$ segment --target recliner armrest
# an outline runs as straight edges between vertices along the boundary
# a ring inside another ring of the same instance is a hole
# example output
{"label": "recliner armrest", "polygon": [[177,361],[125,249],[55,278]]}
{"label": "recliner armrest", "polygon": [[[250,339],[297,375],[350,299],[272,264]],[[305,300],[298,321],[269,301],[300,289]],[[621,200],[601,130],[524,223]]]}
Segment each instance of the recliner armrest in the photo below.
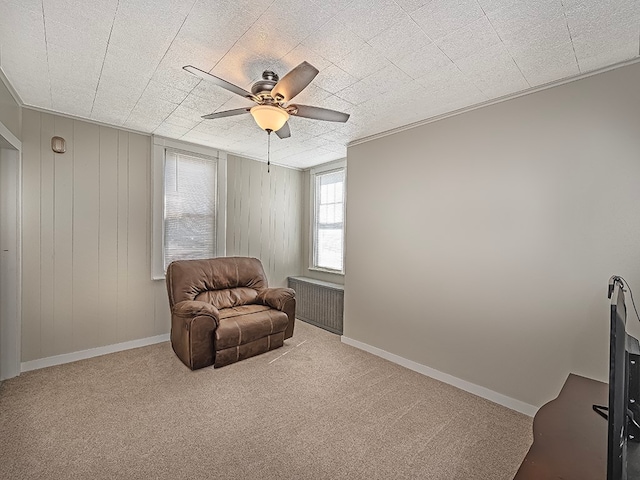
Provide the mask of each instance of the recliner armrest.
{"label": "recliner armrest", "polygon": [[267,288],[260,291],[256,300],[260,303],[281,311],[284,309],[286,302],[292,299],[295,299],[295,290],[288,288]]}
{"label": "recliner armrest", "polygon": [[200,301],[192,301],[188,300],[177,303],[173,306],[172,313],[177,316],[182,317],[211,316],[214,320],[217,326],[219,323],[219,310],[214,306],[212,304]]}

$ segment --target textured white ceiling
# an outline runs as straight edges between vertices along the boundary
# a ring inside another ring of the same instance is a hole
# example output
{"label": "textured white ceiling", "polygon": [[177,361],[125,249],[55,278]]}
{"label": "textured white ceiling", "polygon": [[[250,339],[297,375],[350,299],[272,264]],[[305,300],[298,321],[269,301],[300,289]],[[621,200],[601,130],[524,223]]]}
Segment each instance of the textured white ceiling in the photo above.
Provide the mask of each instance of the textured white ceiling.
{"label": "textured white ceiling", "polygon": [[291,139],[272,138],[272,162],[302,168],[345,157],[347,142],[640,56],[640,0],[216,0],[0,0],[0,66],[26,105],[201,144],[260,159],[266,158],[266,136],[249,115],[202,121],[201,115],[252,104],[180,69],[189,63],[247,89],[267,68],[283,75],[305,59],[321,71],[312,84],[295,99],[296,103],[315,105],[351,113],[349,122],[342,124],[291,118]]}

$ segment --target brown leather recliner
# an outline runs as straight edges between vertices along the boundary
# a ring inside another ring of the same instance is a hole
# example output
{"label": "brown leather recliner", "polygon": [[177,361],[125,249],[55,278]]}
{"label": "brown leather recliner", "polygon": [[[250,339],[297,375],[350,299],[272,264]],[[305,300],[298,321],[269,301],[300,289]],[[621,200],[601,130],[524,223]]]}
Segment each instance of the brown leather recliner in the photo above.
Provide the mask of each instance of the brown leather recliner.
{"label": "brown leather recliner", "polygon": [[292,337],[295,320],[295,292],[288,288],[269,288],[261,262],[256,258],[236,257],[222,257],[205,260],[186,260],[172,262],[167,269],[166,277],[167,287],[172,316],[171,339],[173,350],[186,366],[194,370],[208,366],[221,367],[268,351],[282,346],[285,339]]}

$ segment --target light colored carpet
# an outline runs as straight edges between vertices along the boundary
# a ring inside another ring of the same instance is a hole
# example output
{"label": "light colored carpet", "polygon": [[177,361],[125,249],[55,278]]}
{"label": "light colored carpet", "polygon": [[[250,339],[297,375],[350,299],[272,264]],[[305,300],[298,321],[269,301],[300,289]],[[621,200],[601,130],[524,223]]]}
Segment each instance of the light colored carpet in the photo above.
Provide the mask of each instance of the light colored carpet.
{"label": "light colored carpet", "polygon": [[206,368],[192,373],[177,359],[168,342],[23,374],[0,385],[0,478],[5,479],[441,479],[512,479],[532,442],[532,419],[339,342],[339,337],[299,321],[294,336],[282,348],[220,369]]}

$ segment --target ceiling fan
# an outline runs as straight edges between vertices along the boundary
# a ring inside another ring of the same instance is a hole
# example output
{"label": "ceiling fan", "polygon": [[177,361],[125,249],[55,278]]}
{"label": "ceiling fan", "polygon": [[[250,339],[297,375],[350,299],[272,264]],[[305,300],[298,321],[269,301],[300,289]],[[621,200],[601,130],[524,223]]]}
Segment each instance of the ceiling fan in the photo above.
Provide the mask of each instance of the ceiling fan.
{"label": "ceiling fan", "polygon": [[308,86],[319,72],[315,67],[305,61],[290,71],[281,80],[275,72],[268,70],[263,72],[262,79],[255,82],[251,87],[251,92],[244,89],[202,70],[190,65],[182,67],[188,72],[213,83],[231,92],[253,101],[258,105],[217,112],[202,116],[205,119],[214,119],[250,113],[258,125],[270,134],[275,131],[279,138],[288,138],[291,134],[288,122],[289,116],[295,116],[318,120],[337,122],[346,122],[350,115],[345,113],[319,107],[296,104],[288,104],[292,99]]}

